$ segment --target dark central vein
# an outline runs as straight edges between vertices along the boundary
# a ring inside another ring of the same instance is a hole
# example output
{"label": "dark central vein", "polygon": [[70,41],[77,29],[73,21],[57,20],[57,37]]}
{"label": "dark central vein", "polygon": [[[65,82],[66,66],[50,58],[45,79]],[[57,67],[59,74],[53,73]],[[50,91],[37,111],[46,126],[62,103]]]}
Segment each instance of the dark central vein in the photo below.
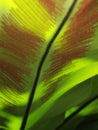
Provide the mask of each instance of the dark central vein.
{"label": "dark central vein", "polygon": [[69,12],[68,10],[67,14],[63,19],[60,25],[57,30],[48,44],[48,45],[43,55],[38,67],[36,75],[33,86],[32,87],[32,88],[28,101],[24,116],[22,122],[20,130],[24,130],[26,126],[27,121],[29,114],[31,108],[35,93],[37,86],[40,76],[43,65],[48,54],[53,42],[54,42],[56,38],[60,32],[64,25],[68,20],[73,10],[75,5],[77,4],[75,3],[79,0],[74,0],[70,8],[69,7]]}

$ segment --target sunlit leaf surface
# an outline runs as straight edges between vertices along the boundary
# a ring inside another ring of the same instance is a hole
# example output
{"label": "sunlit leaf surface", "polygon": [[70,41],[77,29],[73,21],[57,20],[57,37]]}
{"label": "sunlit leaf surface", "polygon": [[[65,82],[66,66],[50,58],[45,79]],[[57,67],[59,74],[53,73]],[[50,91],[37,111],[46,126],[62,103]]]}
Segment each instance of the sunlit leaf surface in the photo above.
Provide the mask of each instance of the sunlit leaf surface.
{"label": "sunlit leaf surface", "polygon": [[[32,90],[34,86],[37,75],[39,76],[34,94],[34,99],[32,99],[32,106],[30,107],[30,111],[28,115],[28,119],[25,125],[25,130],[55,130],[67,118],[75,111],[85,102],[89,100],[96,95],[98,95],[98,28],[98,0],[77,0],[69,14],[70,8],[75,0],[0,0],[0,130],[20,130],[25,113],[28,106],[29,97]],[[60,128],[60,130],[98,130],[98,101],[96,100],[82,110],[71,120]],[[42,67],[40,69],[40,74],[37,73],[42,59]],[[64,18],[68,17],[67,18],[62,25],[63,26],[59,29]],[[51,46],[48,51],[47,49],[51,42]],[[46,51],[46,56],[43,61],[43,58]],[[56,32],[58,34],[55,36]]]}

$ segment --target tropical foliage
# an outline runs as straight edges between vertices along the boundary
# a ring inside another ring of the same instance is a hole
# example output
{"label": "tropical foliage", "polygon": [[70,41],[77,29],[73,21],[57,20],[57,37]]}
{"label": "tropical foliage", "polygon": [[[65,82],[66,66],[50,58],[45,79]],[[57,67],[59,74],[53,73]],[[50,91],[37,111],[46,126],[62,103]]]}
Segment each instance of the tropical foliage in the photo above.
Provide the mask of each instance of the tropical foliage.
{"label": "tropical foliage", "polygon": [[98,130],[98,85],[98,0],[0,0],[0,130]]}

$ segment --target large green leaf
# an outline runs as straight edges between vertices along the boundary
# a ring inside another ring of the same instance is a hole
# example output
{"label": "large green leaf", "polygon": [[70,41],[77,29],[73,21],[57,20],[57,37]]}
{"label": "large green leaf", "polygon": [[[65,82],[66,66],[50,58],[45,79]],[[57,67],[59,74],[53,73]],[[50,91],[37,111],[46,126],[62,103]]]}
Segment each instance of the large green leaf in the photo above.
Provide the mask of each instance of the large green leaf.
{"label": "large green leaf", "polygon": [[[98,43],[97,45],[98,37],[98,0],[77,0],[77,2],[74,0],[29,0],[8,0],[8,2],[5,0],[1,0],[0,3],[0,129],[12,130],[16,130],[20,129],[22,122],[26,117],[26,113],[29,112],[27,115],[28,120],[25,124],[26,126],[25,130],[39,129],[43,130],[54,129],[64,121],[65,112],[74,107],[76,108],[93,96],[97,93],[97,88],[98,62]],[[81,127],[80,129],[84,129],[84,122],[79,121],[76,128]],[[29,110],[25,111],[28,106],[29,106]],[[31,105],[28,105],[29,101]],[[80,125],[83,124],[83,127]]]}

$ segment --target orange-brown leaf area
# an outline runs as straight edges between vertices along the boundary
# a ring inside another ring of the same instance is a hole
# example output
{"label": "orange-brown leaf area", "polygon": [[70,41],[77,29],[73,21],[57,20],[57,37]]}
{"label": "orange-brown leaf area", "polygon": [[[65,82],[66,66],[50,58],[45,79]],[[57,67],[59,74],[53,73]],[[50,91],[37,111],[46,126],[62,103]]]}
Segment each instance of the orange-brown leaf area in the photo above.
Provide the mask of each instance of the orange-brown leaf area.
{"label": "orange-brown leaf area", "polygon": [[40,0],[40,1],[44,7],[45,7],[49,14],[51,14],[52,17],[56,17],[61,14],[64,9],[65,0],[60,0],[62,1],[56,0]]}
{"label": "orange-brown leaf area", "polygon": [[60,71],[63,67],[74,59],[79,58],[85,56],[85,54],[89,48],[90,45],[88,44],[90,43],[92,39],[91,39],[94,35],[95,30],[95,26],[94,26],[98,21],[98,1],[92,0],[86,0],[88,1],[83,1],[80,8],[75,15],[71,18],[71,22],[69,26],[69,29],[66,31],[65,32],[61,38],[60,44],[62,45],[61,47],[56,49],[53,53],[51,57],[51,66],[49,70],[50,76],[55,74]]}
{"label": "orange-brown leaf area", "polygon": [[27,32],[18,27],[13,21],[11,17],[9,16],[5,17],[5,15],[2,19],[2,30],[0,33],[0,46],[1,50],[0,55],[0,79],[1,79],[3,83],[3,87],[6,86],[13,89],[21,91],[19,90],[21,90],[25,87],[25,83],[24,76],[30,75],[32,68],[29,66],[34,63],[38,53],[41,47],[42,39],[35,34],[36,33]]}
{"label": "orange-brown leaf area", "polygon": [[[79,9],[75,14],[70,20],[71,22],[70,21],[69,29],[65,31],[63,35],[59,41],[57,42],[62,45],[61,46],[61,47],[56,48],[52,54],[51,53],[50,63],[51,61],[50,67],[47,71],[45,75],[45,80],[48,82],[49,79],[53,76],[57,74],[63,67],[72,62],[72,60],[79,58],[84,57],[87,51],[89,50],[90,46],[90,42],[92,41],[92,37],[94,36],[96,26],[95,26],[98,21],[98,1],[94,0],[86,0],[82,1]],[[46,94],[44,97],[49,98],[54,91],[58,86],[59,81],[61,78],[60,79],[48,87]],[[48,77],[47,75],[48,73]],[[52,90],[53,88],[53,92]],[[64,76],[65,78],[65,75]]]}
{"label": "orange-brown leaf area", "polygon": [[[35,10],[29,5],[31,3],[28,3],[25,1],[20,2],[20,3],[16,0],[14,0],[15,3],[17,7],[15,10],[13,7],[6,13],[7,14],[2,16],[2,22],[1,20],[2,26],[2,30],[0,30],[0,77],[1,81],[0,82],[2,83],[1,87],[8,87],[12,89],[19,90],[19,91],[23,89],[27,83],[26,78],[27,76],[30,80],[30,75],[33,67],[30,67],[36,62],[44,42],[44,40],[48,41],[42,36],[46,35],[49,30],[51,30],[51,26],[52,20],[56,22],[54,23],[57,23],[59,18],[63,15],[65,0],[62,0],[61,2],[58,0],[54,1],[54,0],[47,1],[49,0],[39,0],[38,3],[36,1],[34,4],[34,8],[36,9],[37,3],[38,5],[39,9],[41,7],[41,9],[38,10]],[[26,10],[21,6],[22,4],[26,5],[26,2],[27,4],[28,5],[24,7],[27,9],[32,12],[30,14],[26,12]],[[24,27],[29,26],[29,22],[30,22],[30,26],[33,19],[34,23],[29,27],[36,26],[36,27],[30,29],[28,29]],[[42,23],[44,21],[43,18],[43,17],[48,18],[50,18],[45,20],[49,22],[46,24]],[[42,10],[41,14],[46,15],[44,16],[38,15],[38,12]],[[31,20],[27,20],[27,25],[23,25],[26,23],[26,18],[30,19]],[[39,29],[37,33],[36,31],[37,29],[34,29],[37,27],[38,28]],[[17,13],[15,12],[19,12],[20,10],[20,13],[19,14]],[[23,16],[18,15],[20,14],[24,16],[22,17]],[[25,14],[25,13],[27,13],[26,17]],[[38,24],[38,27],[35,25]],[[43,24],[42,25],[40,25],[39,23]],[[36,18],[35,21],[34,20],[34,18]],[[24,20],[23,22],[22,24],[22,20]],[[50,25],[48,28],[48,24]],[[42,26],[43,25],[44,27],[43,29]],[[37,18],[38,21],[36,21]],[[40,34],[36,34],[39,33],[40,32]],[[32,1],[31,2],[33,5]]]}

